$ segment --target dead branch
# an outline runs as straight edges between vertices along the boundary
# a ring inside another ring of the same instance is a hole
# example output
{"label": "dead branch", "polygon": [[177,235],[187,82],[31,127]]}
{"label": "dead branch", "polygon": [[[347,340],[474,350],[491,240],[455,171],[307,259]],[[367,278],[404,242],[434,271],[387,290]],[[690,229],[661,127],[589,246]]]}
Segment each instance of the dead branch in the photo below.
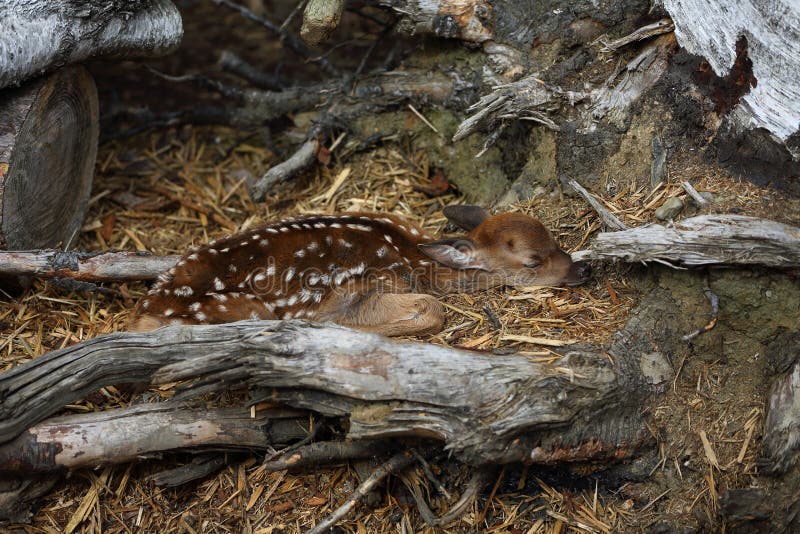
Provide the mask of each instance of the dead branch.
{"label": "dead branch", "polygon": [[591,206],[598,214],[606,227],[612,230],[625,230],[629,228],[623,223],[612,213],[606,208],[592,195],[575,180],[570,180],[569,185],[573,187],[577,193],[579,193]]}
{"label": "dead branch", "polygon": [[309,444],[276,459],[263,462],[265,467],[268,471],[279,471],[287,469],[325,464],[344,462],[378,456],[383,453],[393,452],[383,440],[364,440],[355,442],[338,442],[332,441]]}
{"label": "dead branch", "polygon": [[47,278],[69,278],[86,282],[104,282],[154,279],[177,263],[179,256],[156,256],[140,252],[85,252],[50,250],[0,252],[0,274],[32,276]]}
{"label": "dead branch", "polygon": [[278,91],[285,88],[278,77],[262,71],[253,65],[249,63],[230,50],[225,50],[221,53],[218,64],[222,69],[235,75],[247,81],[256,87],[264,90],[273,91]]}
{"label": "dead branch", "polygon": [[800,267],[800,228],[765,219],[736,215],[703,215],[676,222],[672,227],[652,224],[623,231],[599,233],[588,250],[573,254],[574,259],[592,260],[620,260],[630,262],[673,262],[688,266],[696,266],[720,264],[731,265],[759,265],[782,268]]}
{"label": "dead branch", "polygon": [[346,2],[343,0],[309,0],[305,8],[303,16],[303,21],[300,34],[302,39],[311,46],[315,46],[327,39],[338,25]]}
{"label": "dead branch", "polygon": [[103,412],[95,412],[51,418],[30,428],[13,440],[0,445],[0,472],[22,471],[28,474],[36,472],[49,472],[134,461],[149,455],[181,449],[231,451],[264,450],[292,443],[305,436],[307,419],[303,412],[294,410],[251,410],[246,408],[194,409],[172,402],[139,405]]}
{"label": "dead branch", "polygon": [[682,182],[682,186],[687,193],[697,205],[698,207],[703,208],[707,207],[709,203],[706,199],[701,196],[696,190],[688,181]]}
{"label": "dead branch", "polygon": [[611,52],[616,50],[631,43],[644,40],[666,33],[674,31],[674,25],[671,20],[667,18],[641,27],[627,35],[609,42],[606,35],[597,40],[602,44],[601,51],[606,52]]}
{"label": "dead branch", "polygon": [[300,147],[293,155],[283,162],[272,167],[256,182],[252,184],[248,184],[249,193],[254,202],[259,202],[263,201],[267,193],[277,184],[286,181],[290,179],[303,170],[309,167],[316,159],[321,143],[320,136],[312,134]]}
{"label": "dead branch", "polygon": [[[354,441],[382,439],[396,440],[398,436],[436,441],[465,462],[477,464],[535,460],[550,451],[547,461],[588,461],[593,455],[627,457],[646,441],[639,413],[640,401],[650,394],[637,353],[628,345],[638,332],[619,336],[608,351],[577,348],[566,352],[556,366],[533,362],[524,357],[489,355],[421,343],[401,342],[336,326],[294,321],[252,321],[220,325],[168,327],[149,333],[118,333],[96,338],[41,356],[0,375],[0,442],[8,442],[66,405],[105,385],[125,383],[170,383],[189,380],[184,393],[205,393],[247,385],[252,389],[264,387],[268,400],[346,420],[347,438]],[[603,418],[613,413],[613,426]]]}
{"label": "dead branch", "polygon": [[458,501],[446,512],[440,517],[436,516],[429,506],[418,483],[407,476],[401,476],[401,479],[409,490],[417,505],[420,515],[427,524],[432,527],[443,527],[451,523],[463,515],[467,509],[474,501],[478,494],[486,485],[491,474],[494,470],[490,468],[480,468],[474,473]]}
{"label": "dead branch", "polygon": [[331,64],[325,57],[317,54],[306,45],[299,39],[290,33],[285,27],[276,25],[267,19],[256,14],[245,7],[228,0],[213,0],[217,4],[238,12],[244,17],[260,24],[275,36],[279,37],[282,43],[293,52],[309,61],[318,65],[323,72],[332,77],[339,78],[341,75],[338,69]]}
{"label": "dead branch", "polygon": [[352,510],[358,502],[362,499],[371,491],[383,480],[391,474],[399,472],[416,462],[414,457],[408,450],[395,455],[377,469],[365,480],[358,487],[348,498],[344,503],[325,519],[316,524],[313,528],[309,530],[309,534],[320,534],[329,530]]}

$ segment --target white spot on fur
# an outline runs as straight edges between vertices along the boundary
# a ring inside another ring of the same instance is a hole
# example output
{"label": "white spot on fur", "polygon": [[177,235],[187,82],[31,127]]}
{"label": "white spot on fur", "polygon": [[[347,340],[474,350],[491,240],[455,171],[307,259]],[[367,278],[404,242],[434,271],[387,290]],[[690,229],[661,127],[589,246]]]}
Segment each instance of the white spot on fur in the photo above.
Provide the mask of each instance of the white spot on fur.
{"label": "white spot on fur", "polygon": [[263,239],[259,241],[259,246],[263,247],[267,247],[269,245],[269,241],[267,239]]}
{"label": "white spot on fur", "polygon": [[318,229],[325,228],[327,224],[320,222],[313,224],[314,228]]}
{"label": "white spot on fur", "polygon": [[190,311],[195,312],[199,311],[201,307],[201,303],[199,302],[193,302],[189,307]]}
{"label": "white spot on fur", "polygon": [[249,245],[249,241],[247,240],[243,240],[245,241],[240,242],[240,246],[243,247]]}
{"label": "white spot on fur", "polygon": [[191,253],[187,258],[187,260],[194,261],[198,260],[198,256],[199,257],[197,253]]}
{"label": "white spot on fur", "polygon": [[296,295],[292,295],[291,297],[287,299],[287,306],[292,306],[297,303],[298,299],[298,296]]}
{"label": "white spot on fur", "polygon": [[306,247],[309,252],[312,252],[318,249],[318,243],[315,241],[313,241],[306,246],[308,247]]}
{"label": "white spot on fur", "polygon": [[420,232],[415,228],[412,227],[410,230],[410,232],[411,234],[416,236],[419,235]]}
{"label": "white spot on fur", "polygon": [[294,276],[295,272],[296,272],[294,267],[288,267],[286,271],[284,277],[285,282],[289,282]]}
{"label": "white spot on fur", "polygon": [[164,316],[168,317],[174,314],[174,310],[170,308],[168,308],[163,312]]}
{"label": "white spot on fur", "polygon": [[202,313],[203,312],[199,312],[195,314],[195,319],[199,321],[205,321],[207,318],[206,314]]}
{"label": "white spot on fur", "polygon": [[268,276],[262,273],[258,273],[253,277],[253,281],[256,282],[260,282],[266,279],[267,277]]}
{"label": "white spot on fur", "polygon": [[228,308],[223,304],[221,304],[217,307],[219,311],[224,313],[228,311]]}
{"label": "white spot on fur", "polygon": [[209,254],[214,255],[218,254],[218,252],[217,250],[213,248],[209,248],[208,250]]}
{"label": "white spot on fur", "polygon": [[185,265],[186,261],[184,260],[179,260],[176,265],[177,267],[181,267]]}
{"label": "white spot on fur", "polygon": [[382,258],[384,258],[386,255],[388,251],[386,247],[384,246],[383,246],[378,249],[377,249],[376,253],[377,257]]}
{"label": "white spot on fur", "polygon": [[266,228],[266,232],[273,234],[277,234],[279,232],[277,229],[273,228]]}
{"label": "white spot on fur", "polygon": [[216,293],[211,296],[220,302],[227,302],[228,298],[225,294],[222,294]]}
{"label": "white spot on fur", "polygon": [[280,232],[281,232],[285,233],[289,231],[289,228],[285,226],[280,228]]}
{"label": "white spot on fur", "polygon": [[304,288],[300,290],[299,295],[299,299],[301,303],[306,303],[311,297],[311,292]]}
{"label": "white spot on fur", "polygon": [[299,249],[294,252],[294,256],[298,258],[300,258],[304,257],[306,253],[305,249]]}
{"label": "white spot on fur", "polygon": [[392,243],[392,239],[390,235],[386,234],[385,233],[384,238],[390,245]]}
{"label": "white spot on fur", "polygon": [[334,284],[336,285],[340,285],[347,279],[348,275],[348,271],[341,271],[337,273],[336,273],[334,277]]}
{"label": "white spot on fur", "polygon": [[230,248],[227,247],[223,249],[222,248],[220,252],[224,254],[226,254],[230,252]]}
{"label": "white spot on fur", "polygon": [[332,228],[337,228],[335,229],[342,228],[342,225],[339,223],[331,223],[330,226]]}
{"label": "white spot on fur", "polygon": [[181,297],[187,297],[193,295],[193,291],[191,287],[185,285],[178,287],[175,291],[175,295]]}
{"label": "white spot on fur", "polygon": [[332,236],[328,235],[325,237],[325,241],[328,246],[332,245],[333,240]]}
{"label": "white spot on fur", "polygon": [[217,277],[218,278],[214,278],[213,283],[214,287],[217,291],[221,291],[225,289],[225,284]]}
{"label": "white spot on fur", "polygon": [[313,296],[313,300],[317,303],[320,303],[322,299],[323,295],[323,292],[314,292]]}
{"label": "white spot on fur", "polygon": [[388,224],[393,224],[393,222],[391,219],[384,217],[382,217],[376,220],[383,222],[384,222]]}
{"label": "white spot on fur", "polygon": [[347,224],[346,226],[351,229],[356,230],[365,231],[365,232],[373,230],[372,229],[372,227],[366,225],[358,224]]}
{"label": "white spot on fur", "polygon": [[339,244],[347,248],[352,248],[353,246],[353,244],[345,240],[340,238],[341,239],[338,239]]}
{"label": "white spot on fur", "polygon": [[149,300],[145,300],[142,305],[143,309],[148,309],[151,303]]}
{"label": "white spot on fur", "polygon": [[238,272],[237,271],[237,266],[234,264],[230,264],[228,267],[228,271],[232,273]]}
{"label": "white spot on fur", "polygon": [[249,316],[249,319],[253,320],[257,320],[261,318],[260,317],[259,315],[256,311],[252,311]]}
{"label": "white spot on fur", "polygon": [[261,236],[259,236],[261,235],[256,233],[251,235],[251,238],[255,241],[259,240]]}
{"label": "white spot on fur", "polygon": [[293,318],[293,314],[291,312],[287,312],[283,314],[282,319],[285,320],[289,320]]}
{"label": "white spot on fur", "polygon": [[266,270],[266,274],[269,276],[273,276],[275,273],[275,266],[273,265],[269,265]]}
{"label": "white spot on fur", "polygon": [[291,224],[291,227],[296,230],[300,230],[301,229],[300,225],[296,224]]}
{"label": "white spot on fur", "polygon": [[276,308],[281,308],[286,307],[287,300],[285,299],[279,299],[275,301],[274,304]]}

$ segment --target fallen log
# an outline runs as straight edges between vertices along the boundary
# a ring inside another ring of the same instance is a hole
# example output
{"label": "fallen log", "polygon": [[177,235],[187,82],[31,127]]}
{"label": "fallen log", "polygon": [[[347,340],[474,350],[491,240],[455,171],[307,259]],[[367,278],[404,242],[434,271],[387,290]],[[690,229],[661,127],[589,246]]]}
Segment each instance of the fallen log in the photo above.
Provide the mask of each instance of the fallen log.
{"label": "fallen log", "polygon": [[572,258],[583,260],[620,260],[630,262],[651,262],[674,263],[686,266],[721,265],[758,265],[780,268],[792,268],[800,266],[800,228],[765,219],[736,215],[701,215],[676,222],[672,227],[653,224],[617,232],[605,232],[598,234],[588,249],[574,253]]}
{"label": "fallen log", "polygon": [[[92,77],[83,67],[73,66],[34,81],[18,89],[7,89],[0,94],[0,212],[0,248],[21,249],[61,246],[67,247],[80,229],[87,208],[94,172],[99,130],[99,114],[96,88]],[[4,69],[0,64],[0,80]],[[0,42],[6,32],[0,32]]]}
{"label": "fallen log", "polygon": [[121,333],[104,336],[44,355],[0,375],[0,442],[8,442],[68,404],[105,385],[127,383],[168,383],[191,380],[180,392],[180,399],[246,385],[257,395],[296,408],[313,410],[325,416],[345,417],[348,440],[412,438],[435,441],[465,462],[476,464],[517,462],[558,463],[618,459],[633,455],[647,440],[639,411],[642,403],[653,391],[646,384],[663,381],[649,371],[660,366],[644,363],[643,356],[633,344],[638,332],[622,333],[609,350],[573,347],[554,365],[533,362],[522,356],[498,356],[421,343],[401,342],[332,325],[321,325],[307,322],[253,321],[213,326],[175,326],[148,333]]}
{"label": "fallen log", "polygon": [[0,34],[0,88],[18,84],[34,76],[70,64],[101,57],[146,57],[166,54],[178,46],[183,33],[181,16],[171,0],[145,0],[134,2],[99,4],[90,0],[8,0],[0,4],[0,18],[3,22],[3,30]]}

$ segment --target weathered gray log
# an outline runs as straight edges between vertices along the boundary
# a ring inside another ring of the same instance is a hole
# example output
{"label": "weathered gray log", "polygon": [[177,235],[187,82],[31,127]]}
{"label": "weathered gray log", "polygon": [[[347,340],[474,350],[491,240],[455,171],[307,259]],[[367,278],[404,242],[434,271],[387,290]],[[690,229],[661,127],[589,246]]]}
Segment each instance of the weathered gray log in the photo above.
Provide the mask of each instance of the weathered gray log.
{"label": "weathered gray log", "polygon": [[345,6],[345,0],[309,0],[306,5],[304,12],[302,25],[300,33],[302,39],[310,45],[315,46],[328,38],[333,31],[338,25]]}
{"label": "weathered gray log", "polygon": [[171,0],[140,0],[128,2],[98,2],[90,0],[6,0],[0,4],[0,19],[3,25],[0,34],[0,88],[18,84],[32,77],[69,64],[102,57],[146,57],[166,54],[177,47],[182,36],[182,20]]}
{"label": "weathered gray log", "polygon": [[44,278],[68,278],[88,282],[103,282],[157,279],[158,275],[165,272],[175,265],[179,259],[179,255],[157,256],[141,252],[85,252],[50,250],[40,250],[38,251],[16,251],[0,252],[0,275],[11,275],[32,276]]}
{"label": "weathered gray log", "polygon": [[642,401],[653,392],[646,383],[664,379],[651,377],[634,341],[642,330],[633,323],[631,333],[621,333],[609,351],[577,348],[566,351],[556,366],[533,362],[526,357],[483,354],[422,343],[401,342],[336,326],[303,322],[251,321],[223,325],[170,327],[147,333],[110,334],[44,355],[0,375],[0,442],[9,442],[68,403],[108,384],[149,382],[155,384],[194,380],[182,397],[248,385],[251,389],[266,388],[267,399],[325,415],[346,417],[349,439],[396,439],[401,436],[435,440],[462,460],[475,464],[515,462],[556,463],[629,457],[647,440],[639,411]]}
{"label": "weathered gray log", "polygon": [[134,461],[150,455],[182,449],[231,451],[260,450],[282,447],[305,437],[308,418],[301,412],[294,410],[258,410],[254,412],[247,408],[193,409],[174,402],[146,404],[104,412],[95,412],[51,418],[32,427],[13,440],[0,445],[0,472],[49,472]]}
{"label": "weathered gray log", "polygon": [[649,225],[618,232],[606,232],[598,234],[588,249],[573,254],[573,259],[620,260],[631,262],[646,262],[651,261],[676,263],[688,266],[696,266],[722,264],[731,265],[759,265],[782,268],[800,267],[800,228],[764,219],[735,215],[703,215],[675,222],[673,226]]}
{"label": "weathered gray log", "polygon": [[[20,88],[0,91],[0,248],[23,249],[68,246],[79,230],[87,208],[94,171],[99,130],[97,93],[93,79],[83,67],[73,66],[34,81]],[[0,41],[7,36],[6,31],[0,31]],[[2,46],[0,42],[0,62],[3,61]],[[5,24],[0,6],[0,20]]]}
{"label": "weathered gray log", "polygon": [[[784,141],[800,130],[800,3],[789,1],[761,0],[744,0],[732,3],[725,0],[661,0],[675,24],[675,31],[679,44],[692,53],[704,57],[718,76],[723,77],[730,71],[737,59],[737,43],[742,36],[746,36],[747,56],[752,63],[752,73],[757,83],[746,92],[730,115],[733,124],[741,129],[765,128],[779,140]],[[787,146],[796,160],[800,159],[800,146],[796,142]]]}

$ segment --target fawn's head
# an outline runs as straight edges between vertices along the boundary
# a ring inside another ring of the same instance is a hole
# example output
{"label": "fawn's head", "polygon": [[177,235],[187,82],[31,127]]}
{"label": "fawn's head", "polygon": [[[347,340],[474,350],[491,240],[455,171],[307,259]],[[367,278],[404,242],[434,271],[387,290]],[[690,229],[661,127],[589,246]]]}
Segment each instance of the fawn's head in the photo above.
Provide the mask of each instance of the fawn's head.
{"label": "fawn's head", "polygon": [[445,216],[452,222],[469,233],[464,237],[447,239],[418,245],[422,252],[444,266],[460,270],[474,270],[476,278],[483,275],[492,280],[485,285],[529,286],[534,285],[577,285],[586,281],[590,274],[589,265],[584,262],[573,262],[570,255],[561,250],[548,230],[538,220],[520,213],[505,213],[492,216],[483,208],[476,206],[449,206],[444,209]]}

